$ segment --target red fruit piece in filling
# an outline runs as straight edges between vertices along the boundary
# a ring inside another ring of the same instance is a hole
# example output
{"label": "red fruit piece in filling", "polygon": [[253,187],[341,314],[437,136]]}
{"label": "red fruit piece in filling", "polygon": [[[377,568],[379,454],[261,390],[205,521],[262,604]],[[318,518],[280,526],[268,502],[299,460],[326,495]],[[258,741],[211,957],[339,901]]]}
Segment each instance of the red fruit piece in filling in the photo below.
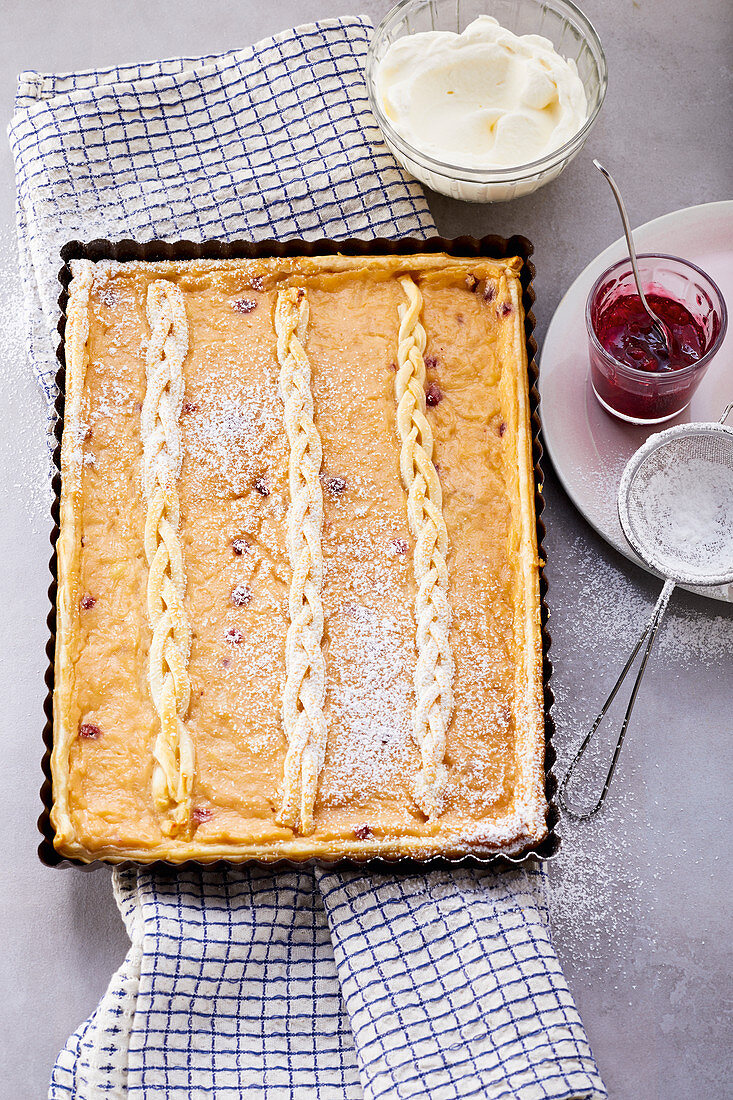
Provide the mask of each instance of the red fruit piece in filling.
{"label": "red fruit piece in filling", "polygon": [[79,730],[79,738],[84,739],[95,740],[100,738],[102,732],[99,726],[95,723],[80,723]]}
{"label": "red fruit piece in filling", "polygon": [[231,592],[231,601],[237,606],[246,606],[251,600],[252,596],[250,587],[244,583],[240,583],[233,588]]}
{"label": "red fruit piece in filling", "polygon": [[239,312],[245,314],[252,312],[256,308],[257,304],[256,300],[245,298],[234,301],[234,309]]}
{"label": "red fruit piece in filling", "polygon": [[426,404],[430,407],[434,407],[439,404],[443,397],[442,391],[436,383],[431,383],[426,393]]}
{"label": "red fruit piece in filling", "polygon": [[326,487],[331,494],[335,496],[341,495],[347,489],[347,482],[341,477],[331,477],[326,483]]}
{"label": "red fruit piece in filling", "polygon": [[483,297],[486,302],[490,302],[494,300],[496,296],[496,289],[493,283],[490,283],[487,279],[484,290]]}
{"label": "red fruit piece in filling", "polygon": [[270,495],[270,490],[265,479],[261,477],[254,482],[254,488],[261,496],[266,497]]}
{"label": "red fruit piece in filling", "polygon": [[249,542],[244,538],[238,537],[232,540],[232,548],[235,555],[240,556],[245,553],[249,553],[251,548]]}
{"label": "red fruit piece in filling", "polygon": [[205,807],[195,807],[192,812],[192,818],[195,823],[200,824],[209,820],[213,817],[213,810]]}
{"label": "red fruit piece in filling", "polygon": [[390,543],[389,550],[394,555],[403,555],[407,553],[408,549],[408,544],[403,538],[396,538]]}
{"label": "red fruit piece in filling", "polygon": [[511,304],[504,301],[498,308],[498,312],[500,316],[505,317],[513,312],[513,308]]}
{"label": "red fruit piece in filling", "polygon": [[199,407],[198,405],[187,400],[184,400],[182,407],[182,414],[188,414],[193,413],[199,411]]}
{"label": "red fruit piece in filling", "polygon": [[88,610],[94,607],[96,603],[96,598],[89,594],[84,594],[81,599],[80,605],[83,610]]}
{"label": "red fruit piece in filling", "polygon": [[466,275],[465,284],[468,290],[472,292],[475,292],[478,286],[479,282],[478,278],[474,274],[470,273]]}
{"label": "red fruit piece in filling", "polygon": [[235,645],[240,645],[244,639],[243,633],[237,628],[233,627],[228,630],[225,634],[225,641],[230,644]]}
{"label": "red fruit piece in filling", "polygon": [[373,834],[371,827],[367,824],[363,824],[355,827],[354,831],[355,835],[358,839],[363,840],[370,838]]}

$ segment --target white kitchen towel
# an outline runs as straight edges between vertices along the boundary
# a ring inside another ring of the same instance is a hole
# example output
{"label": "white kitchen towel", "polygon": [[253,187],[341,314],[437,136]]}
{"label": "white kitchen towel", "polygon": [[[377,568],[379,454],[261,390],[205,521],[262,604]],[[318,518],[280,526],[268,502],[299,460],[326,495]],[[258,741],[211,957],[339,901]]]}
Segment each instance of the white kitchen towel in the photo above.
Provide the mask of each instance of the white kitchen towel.
{"label": "white kitchen towel", "polygon": [[[50,1098],[225,1098],[345,1100],[388,1098],[563,1100],[595,1100],[607,1096],[550,940],[541,870],[531,867],[502,874],[463,868],[411,872],[241,869],[169,872],[123,869],[113,874],[116,895],[132,946],[97,1010],[73,1035],[54,1067]],[[363,72],[371,27],[365,19],[352,18],[301,27],[243,50],[216,57],[179,59],[69,75],[21,74],[10,138],[16,163],[20,257],[28,307],[31,360],[49,398],[54,396],[59,248],[71,238],[257,238],[425,235],[434,229],[421,189],[394,164],[369,110]]]}

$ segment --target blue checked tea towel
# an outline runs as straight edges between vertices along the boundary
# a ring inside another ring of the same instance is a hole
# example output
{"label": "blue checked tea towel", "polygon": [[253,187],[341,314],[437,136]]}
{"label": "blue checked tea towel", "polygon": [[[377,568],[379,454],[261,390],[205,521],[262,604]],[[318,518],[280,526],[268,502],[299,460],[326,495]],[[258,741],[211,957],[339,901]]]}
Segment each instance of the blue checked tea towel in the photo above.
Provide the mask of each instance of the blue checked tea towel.
{"label": "blue checked tea towel", "polygon": [[[498,875],[467,868],[413,872],[239,869],[166,873],[124,868],[113,873],[115,894],[131,940],[131,949],[94,1014],[73,1035],[54,1066],[49,1096],[54,1100],[114,1098],[380,1100],[484,1098],[492,1100],[599,1100],[607,1095],[551,943],[540,870],[533,867]],[[423,194],[391,159],[369,110],[363,74],[370,27],[365,19],[349,18],[300,27],[246,49],[214,57],[180,59],[67,75],[21,74],[10,136],[17,174],[20,259],[27,295],[31,360],[49,398],[53,397],[60,245],[73,238],[208,238],[427,234],[434,229]]]}

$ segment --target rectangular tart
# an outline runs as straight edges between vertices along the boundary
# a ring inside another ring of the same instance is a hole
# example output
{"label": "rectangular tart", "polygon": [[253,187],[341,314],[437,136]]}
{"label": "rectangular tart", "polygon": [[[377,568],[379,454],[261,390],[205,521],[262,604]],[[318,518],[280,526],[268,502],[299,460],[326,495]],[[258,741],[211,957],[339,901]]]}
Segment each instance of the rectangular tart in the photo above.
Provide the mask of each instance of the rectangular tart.
{"label": "rectangular tart", "polygon": [[60,854],[85,861],[215,860],[461,856],[517,853],[545,837],[544,728],[539,582],[526,351],[519,259],[498,260],[427,254],[172,261],[72,261],[65,335],[66,370],[51,761],[54,843]]}

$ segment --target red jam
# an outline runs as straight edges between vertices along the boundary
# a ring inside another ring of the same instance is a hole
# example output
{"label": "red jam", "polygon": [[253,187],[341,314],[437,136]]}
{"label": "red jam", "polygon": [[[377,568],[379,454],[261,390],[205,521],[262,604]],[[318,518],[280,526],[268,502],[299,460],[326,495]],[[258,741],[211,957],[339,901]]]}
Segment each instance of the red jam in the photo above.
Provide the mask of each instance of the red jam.
{"label": "red jam", "polygon": [[681,369],[699,360],[705,354],[707,341],[703,327],[682,303],[657,293],[648,293],[647,298],[649,306],[666,325],[671,338],[670,350],[646,312],[637,294],[624,294],[617,297],[591,319],[599,342],[615,359],[629,367],[647,372],[667,372]]}
{"label": "red jam", "polygon": [[717,340],[720,328],[720,317],[714,314],[710,325],[692,314],[685,305],[653,286],[645,290],[649,304],[666,325],[671,335],[670,351],[645,312],[637,293],[613,292],[609,283],[594,292],[590,305],[590,320],[595,336],[603,351],[592,341],[590,348],[591,381],[597,396],[608,409],[633,422],[659,422],[675,415],[687,406],[703,375],[695,368]]}

